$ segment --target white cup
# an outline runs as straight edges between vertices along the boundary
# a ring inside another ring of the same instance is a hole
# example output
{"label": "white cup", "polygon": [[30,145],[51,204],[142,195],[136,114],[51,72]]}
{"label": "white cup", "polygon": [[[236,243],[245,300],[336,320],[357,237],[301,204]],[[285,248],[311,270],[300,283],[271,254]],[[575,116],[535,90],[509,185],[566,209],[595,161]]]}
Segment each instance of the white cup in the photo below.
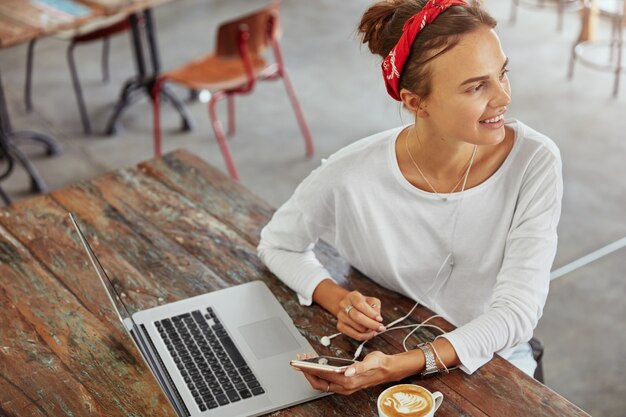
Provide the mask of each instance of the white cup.
{"label": "white cup", "polygon": [[422,386],[411,384],[400,384],[388,388],[379,395],[377,402],[378,413],[379,417],[432,417],[443,401],[443,394],[436,392],[432,393]]}

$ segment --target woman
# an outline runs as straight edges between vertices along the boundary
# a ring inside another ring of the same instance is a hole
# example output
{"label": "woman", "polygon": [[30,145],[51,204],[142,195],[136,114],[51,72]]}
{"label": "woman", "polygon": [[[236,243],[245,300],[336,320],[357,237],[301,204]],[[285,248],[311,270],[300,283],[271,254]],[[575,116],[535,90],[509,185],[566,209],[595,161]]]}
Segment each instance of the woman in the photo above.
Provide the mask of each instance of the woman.
{"label": "woman", "polygon": [[367,276],[379,284],[406,295],[444,316],[458,328],[419,348],[392,356],[375,351],[340,375],[308,371],[304,374],[315,389],[347,394],[363,388],[420,373],[425,374],[457,366],[471,374],[498,353],[532,376],[535,365],[528,342],[540,317],[548,293],[550,268],[555,255],[562,194],[560,153],[551,140],[516,120],[503,120],[511,98],[506,58],[494,29],[497,22],[476,4],[470,5],[460,0],[394,0],[375,3],[363,16],[358,30],[373,53],[383,57],[383,78],[389,94],[415,116],[415,123],[367,137],[337,152],[307,177],[262,231],[258,254],[269,268],[298,294],[301,303],[308,306],[313,300],[337,317],[337,330],[357,340],[368,340],[384,329],[379,300],[357,292],[350,292],[335,283],[311,251],[318,237],[334,245],[340,254]]}

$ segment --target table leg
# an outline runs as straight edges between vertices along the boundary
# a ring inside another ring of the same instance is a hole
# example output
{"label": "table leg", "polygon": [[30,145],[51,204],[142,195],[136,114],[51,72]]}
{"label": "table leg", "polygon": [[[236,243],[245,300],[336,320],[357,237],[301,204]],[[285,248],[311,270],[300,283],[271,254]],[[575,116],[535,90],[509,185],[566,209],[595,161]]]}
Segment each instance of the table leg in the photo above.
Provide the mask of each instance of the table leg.
{"label": "table leg", "polygon": [[[151,9],[147,9],[142,12],[145,25],[145,32],[148,43],[152,72],[149,76],[147,72],[139,20],[137,13],[130,16],[132,44],[132,48],[136,67],[137,75],[126,83],[107,125],[106,134],[113,135],[117,132],[118,122],[124,111],[143,94],[150,98],[153,85],[160,72],[160,57],[158,51],[154,21]],[[169,89],[161,89],[161,97],[172,103],[181,116],[182,120],[182,129],[186,131],[193,129],[192,119],[184,103]]]}
{"label": "table leg", "polygon": [[159,74],[161,70],[160,65],[160,56],[157,43],[156,34],[152,12],[152,10],[148,9],[144,11],[144,16],[146,28],[146,32],[151,61],[152,66],[153,74]]}
{"label": "table leg", "polygon": [[[43,133],[28,130],[20,131],[13,131],[11,125],[3,89],[1,77],[0,80],[0,160],[6,160],[6,167],[3,173],[0,174],[0,180],[7,178],[11,173],[16,162],[23,166],[30,176],[31,182],[31,190],[35,192],[44,192],[46,189],[45,183],[35,168],[29,160],[18,148],[16,142],[19,140],[30,140],[45,145],[46,155],[55,155],[61,153],[61,149],[52,137]],[[7,194],[1,189],[0,197],[3,201],[8,202],[10,201]]]}
{"label": "table leg", "polygon": [[[156,30],[154,26],[154,20],[152,14],[152,10],[148,9],[144,12],[145,17],[147,41],[150,53],[153,74],[158,75],[161,71],[160,56],[156,36]],[[162,98],[164,98],[172,104],[181,116],[182,123],[180,128],[184,131],[189,131],[193,129],[193,122],[187,108],[184,104],[174,93],[167,84],[162,85],[160,93]],[[152,91],[152,85],[150,89]]]}

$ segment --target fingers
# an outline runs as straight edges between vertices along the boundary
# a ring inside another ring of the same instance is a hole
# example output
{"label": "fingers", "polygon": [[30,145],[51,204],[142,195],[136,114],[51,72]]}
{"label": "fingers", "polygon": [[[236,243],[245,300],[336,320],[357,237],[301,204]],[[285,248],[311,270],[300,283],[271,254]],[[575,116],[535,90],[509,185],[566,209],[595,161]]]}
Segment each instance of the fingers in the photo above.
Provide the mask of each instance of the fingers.
{"label": "fingers", "polygon": [[357,323],[372,330],[380,331],[384,331],[384,327],[377,319],[379,316],[378,312],[369,305],[364,301],[354,306],[356,307],[350,311],[349,317]]}
{"label": "fingers", "polygon": [[326,381],[319,377],[308,372],[303,372],[303,374],[312,387],[317,390],[322,391],[326,391],[328,384],[329,381]]}
{"label": "fingers", "polygon": [[[349,367],[343,374],[311,369],[301,369],[302,373],[313,388],[322,392],[330,392],[345,395],[349,395],[359,390],[390,381],[388,373],[384,370],[388,367],[389,356],[379,351],[375,351],[367,355],[362,362],[357,362]],[[298,359],[304,359],[312,355],[298,355]]]}
{"label": "fingers", "polygon": [[351,318],[350,315],[345,315],[338,323],[342,323],[360,333],[367,333],[372,332],[372,330],[358,323]]}
{"label": "fingers", "polygon": [[[310,353],[308,353],[302,354],[298,353],[296,356],[296,359],[302,361],[312,358],[318,356]],[[292,364],[291,364],[292,369],[302,372],[302,369],[296,365]]]}
{"label": "fingers", "polygon": [[311,353],[309,353],[301,354],[299,353],[296,355],[298,360],[303,360],[310,359],[314,357],[316,357],[317,356]]}
{"label": "fingers", "polygon": [[380,322],[383,320],[380,314],[380,302],[377,298],[371,297],[366,297],[357,291],[353,291],[346,296],[340,303],[340,310],[337,317],[339,321],[343,321],[359,333],[364,333],[364,330],[353,324],[356,324],[370,331],[379,332],[386,330]]}
{"label": "fingers", "polygon": [[383,320],[382,316],[380,315],[382,304],[380,300],[378,298],[374,297],[366,297],[366,301],[369,306],[375,311],[376,317],[374,317],[378,322],[382,322]]}
{"label": "fingers", "polygon": [[322,372],[321,375],[312,370],[303,370],[303,374],[312,387],[317,390],[324,392],[336,393],[343,395],[349,395],[361,388],[351,380],[347,380],[342,374],[331,374]]}
{"label": "fingers", "polygon": [[[339,320],[337,324],[337,329],[342,333],[350,337],[355,340],[362,341],[369,340],[377,335],[376,331],[366,329],[361,326],[356,325],[352,320]],[[356,328],[352,326],[357,326]]]}

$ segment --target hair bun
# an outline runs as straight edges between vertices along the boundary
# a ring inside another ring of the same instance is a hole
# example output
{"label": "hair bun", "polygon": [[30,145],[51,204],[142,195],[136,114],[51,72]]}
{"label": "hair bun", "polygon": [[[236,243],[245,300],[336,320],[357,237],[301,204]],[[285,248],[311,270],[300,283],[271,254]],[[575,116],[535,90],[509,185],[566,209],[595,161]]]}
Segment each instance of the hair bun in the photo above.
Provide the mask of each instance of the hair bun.
{"label": "hair bun", "polygon": [[387,56],[399,38],[401,33],[395,34],[389,33],[388,24],[396,12],[402,4],[413,3],[401,0],[388,0],[386,1],[380,1],[371,6],[363,15],[358,27],[358,31],[362,39],[362,43],[367,44],[370,51],[374,54],[380,55],[383,58]]}

